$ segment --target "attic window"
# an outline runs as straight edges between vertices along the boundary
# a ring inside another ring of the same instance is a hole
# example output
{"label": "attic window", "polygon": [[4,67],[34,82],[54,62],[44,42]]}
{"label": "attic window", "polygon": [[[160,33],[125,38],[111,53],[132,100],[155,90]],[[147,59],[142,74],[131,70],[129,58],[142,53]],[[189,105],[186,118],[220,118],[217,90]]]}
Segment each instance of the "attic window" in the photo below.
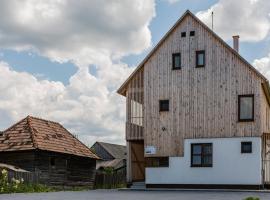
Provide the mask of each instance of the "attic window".
{"label": "attic window", "polygon": [[190,36],[195,36],[195,31],[190,31]]}
{"label": "attic window", "polygon": [[173,53],[172,56],[172,64],[173,64],[172,68],[173,70],[177,69],[181,69],[181,53]]}
{"label": "attic window", "polygon": [[181,32],[181,37],[186,37],[186,32]]}
{"label": "attic window", "polygon": [[205,65],[205,51],[203,50],[199,51],[196,51],[196,66],[197,68],[202,67],[206,66]]}
{"label": "attic window", "polygon": [[159,100],[159,108],[160,112],[167,111],[169,111],[169,100]]}

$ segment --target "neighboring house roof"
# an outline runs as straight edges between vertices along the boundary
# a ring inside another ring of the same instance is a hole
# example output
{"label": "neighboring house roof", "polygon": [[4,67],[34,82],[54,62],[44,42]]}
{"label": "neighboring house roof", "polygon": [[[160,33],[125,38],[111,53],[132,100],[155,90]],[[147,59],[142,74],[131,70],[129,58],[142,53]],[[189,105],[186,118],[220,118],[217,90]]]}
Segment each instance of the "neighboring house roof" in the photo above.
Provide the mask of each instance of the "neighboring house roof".
{"label": "neighboring house roof", "polygon": [[96,159],[99,159],[90,149],[81,142],[60,124],[56,122],[46,120],[29,116],[26,117],[6,130],[2,132],[2,135],[0,137],[0,152],[7,151],[12,151],[31,150],[36,149],[56,152],[69,154]]}
{"label": "neighboring house roof", "polygon": [[96,165],[96,169],[105,168],[111,168],[118,169],[124,167],[125,165],[124,159],[112,159],[114,160],[104,161],[98,161]]}
{"label": "neighboring house roof", "polygon": [[126,146],[114,144],[102,142],[95,142],[101,145],[99,146],[102,146],[110,155],[116,159],[121,159],[126,158]]}
{"label": "neighboring house roof", "polygon": [[247,61],[236,51],[231,47],[222,39],[206,25],[192,13],[188,10],[178,19],[178,20],[173,26],[164,36],[139,65],[128,78],[121,86],[117,91],[120,94],[124,96],[126,95],[126,87],[132,78],[144,65],[148,60],[155,52],[167,38],[178,26],[184,19],[186,16],[190,16],[201,25],[209,32],[226,47],[242,61],[253,71],[261,78],[264,80],[263,87],[265,93],[267,98],[268,103],[270,104],[270,90],[269,83],[266,77],[264,76]]}

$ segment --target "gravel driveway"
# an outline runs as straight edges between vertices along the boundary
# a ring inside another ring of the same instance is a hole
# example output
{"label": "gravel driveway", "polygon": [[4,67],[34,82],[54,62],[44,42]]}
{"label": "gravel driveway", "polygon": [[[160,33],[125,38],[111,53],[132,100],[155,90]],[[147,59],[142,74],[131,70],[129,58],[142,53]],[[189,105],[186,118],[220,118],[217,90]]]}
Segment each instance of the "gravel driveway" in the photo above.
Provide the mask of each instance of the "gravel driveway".
{"label": "gravel driveway", "polygon": [[128,191],[106,190],[95,190],[91,191],[67,192],[44,193],[24,194],[8,194],[0,195],[0,200],[147,200],[208,200],[241,200],[249,196],[253,196],[260,197],[260,200],[270,200],[270,193],[262,193],[256,192],[252,193],[244,192],[218,192],[210,191],[212,192],[204,191]]}

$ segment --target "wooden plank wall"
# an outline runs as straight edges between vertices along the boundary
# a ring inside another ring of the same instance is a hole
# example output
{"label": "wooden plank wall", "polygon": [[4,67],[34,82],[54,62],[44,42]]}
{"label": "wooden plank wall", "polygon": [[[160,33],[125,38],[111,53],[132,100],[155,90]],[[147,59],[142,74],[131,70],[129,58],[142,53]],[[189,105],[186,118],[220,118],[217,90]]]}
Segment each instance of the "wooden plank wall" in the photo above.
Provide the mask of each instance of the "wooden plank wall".
{"label": "wooden plank wall", "polygon": [[127,87],[126,98],[126,106],[127,104],[126,111],[126,120],[127,118],[126,125],[126,140],[142,140],[143,138],[143,126],[140,126],[137,124],[132,123],[132,117],[141,115],[142,119],[139,120],[143,120],[143,113],[138,106],[134,107],[131,106],[134,106],[131,101],[139,102],[137,103],[142,104],[142,109],[144,105],[144,77],[144,73],[143,69],[140,69],[132,79],[128,85]]}
{"label": "wooden plank wall", "polygon": [[[145,146],[155,146],[158,153],[152,156],[183,156],[183,143],[185,138],[203,138],[226,137],[261,136],[261,117],[260,113],[261,109],[260,105],[261,87],[262,80],[225,46],[193,19],[188,15],[154,54],[144,65],[144,132]],[[237,122],[238,118],[238,94],[255,94],[255,122]],[[195,50],[205,50],[206,58],[206,66],[203,68],[195,68]],[[172,70],[172,53],[181,52],[182,56],[182,70]],[[159,111],[159,99],[170,99],[170,111],[161,113]],[[195,37],[189,37],[189,31],[195,31]],[[181,37],[181,32],[187,32],[185,39]],[[161,130],[164,126],[165,131]]]}
{"label": "wooden plank wall", "polygon": [[261,89],[261,104],[260,102],[261,106],[261,122],[262,132],[265,133],[270,133],[270,108],[265,95],[263,89]]}

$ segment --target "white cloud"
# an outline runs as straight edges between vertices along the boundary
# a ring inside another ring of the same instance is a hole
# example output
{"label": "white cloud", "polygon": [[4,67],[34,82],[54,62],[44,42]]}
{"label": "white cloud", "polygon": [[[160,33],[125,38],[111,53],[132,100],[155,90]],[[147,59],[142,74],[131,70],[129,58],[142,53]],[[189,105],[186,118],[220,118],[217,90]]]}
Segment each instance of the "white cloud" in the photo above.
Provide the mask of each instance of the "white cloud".
{"label": "white cloud", "polygon": [[181,0],[165,0],[170,4],[174,4],[180,1]]}
{"label": "white cloud", "polygon": [[270,54],[267,56],[259,59],[255,59],[253,63],[254,66],[269,80],[270,80]]}
{"label": "white cloud", "polygon": [[270,27],[270,19],[269,15],[270,11],[270,1],[268,0],[220,0],[207,10],[197,13],[197,16],[203,21],[211,28],[211,12],[214,11],[214,31],[221,35],[225,40],[231,39],[232,35],[240,35],[241,41],[249,41],[253,42],[260,41],[266,38],[269,33]]}
{"label": "white cloud", "polygon": [[[70,61],[78,66],[78,71],[69,79],[69,84],[65,86],[60,82],[55,82],[47,80],[40,80],[29,74],[16,72],[6,63],[0,62],[0,113],[2,129],[19,119],[29,114],[58,121],[63,124],[87,143],[92,143],[96,139],[114,142],[124,142],[125,106],[124,98],[116,94],[116,90],[133,70],[125,64],[121,62],[121,58],[132,53],[139,53],[151,45],[151,34],[148,26],[155,13],[155,4],[153,0],[146,1],[142,0],[126,0],[120,1],[94,0],[90,1],[86,0],[71,1],[61,0],[6,0],[0,2],[0,49],[9,49],[22,51],[35,52],[52,60],[60,62]],[[96,71],[95,76],[89,73],[89,66],[94,67]]]}

